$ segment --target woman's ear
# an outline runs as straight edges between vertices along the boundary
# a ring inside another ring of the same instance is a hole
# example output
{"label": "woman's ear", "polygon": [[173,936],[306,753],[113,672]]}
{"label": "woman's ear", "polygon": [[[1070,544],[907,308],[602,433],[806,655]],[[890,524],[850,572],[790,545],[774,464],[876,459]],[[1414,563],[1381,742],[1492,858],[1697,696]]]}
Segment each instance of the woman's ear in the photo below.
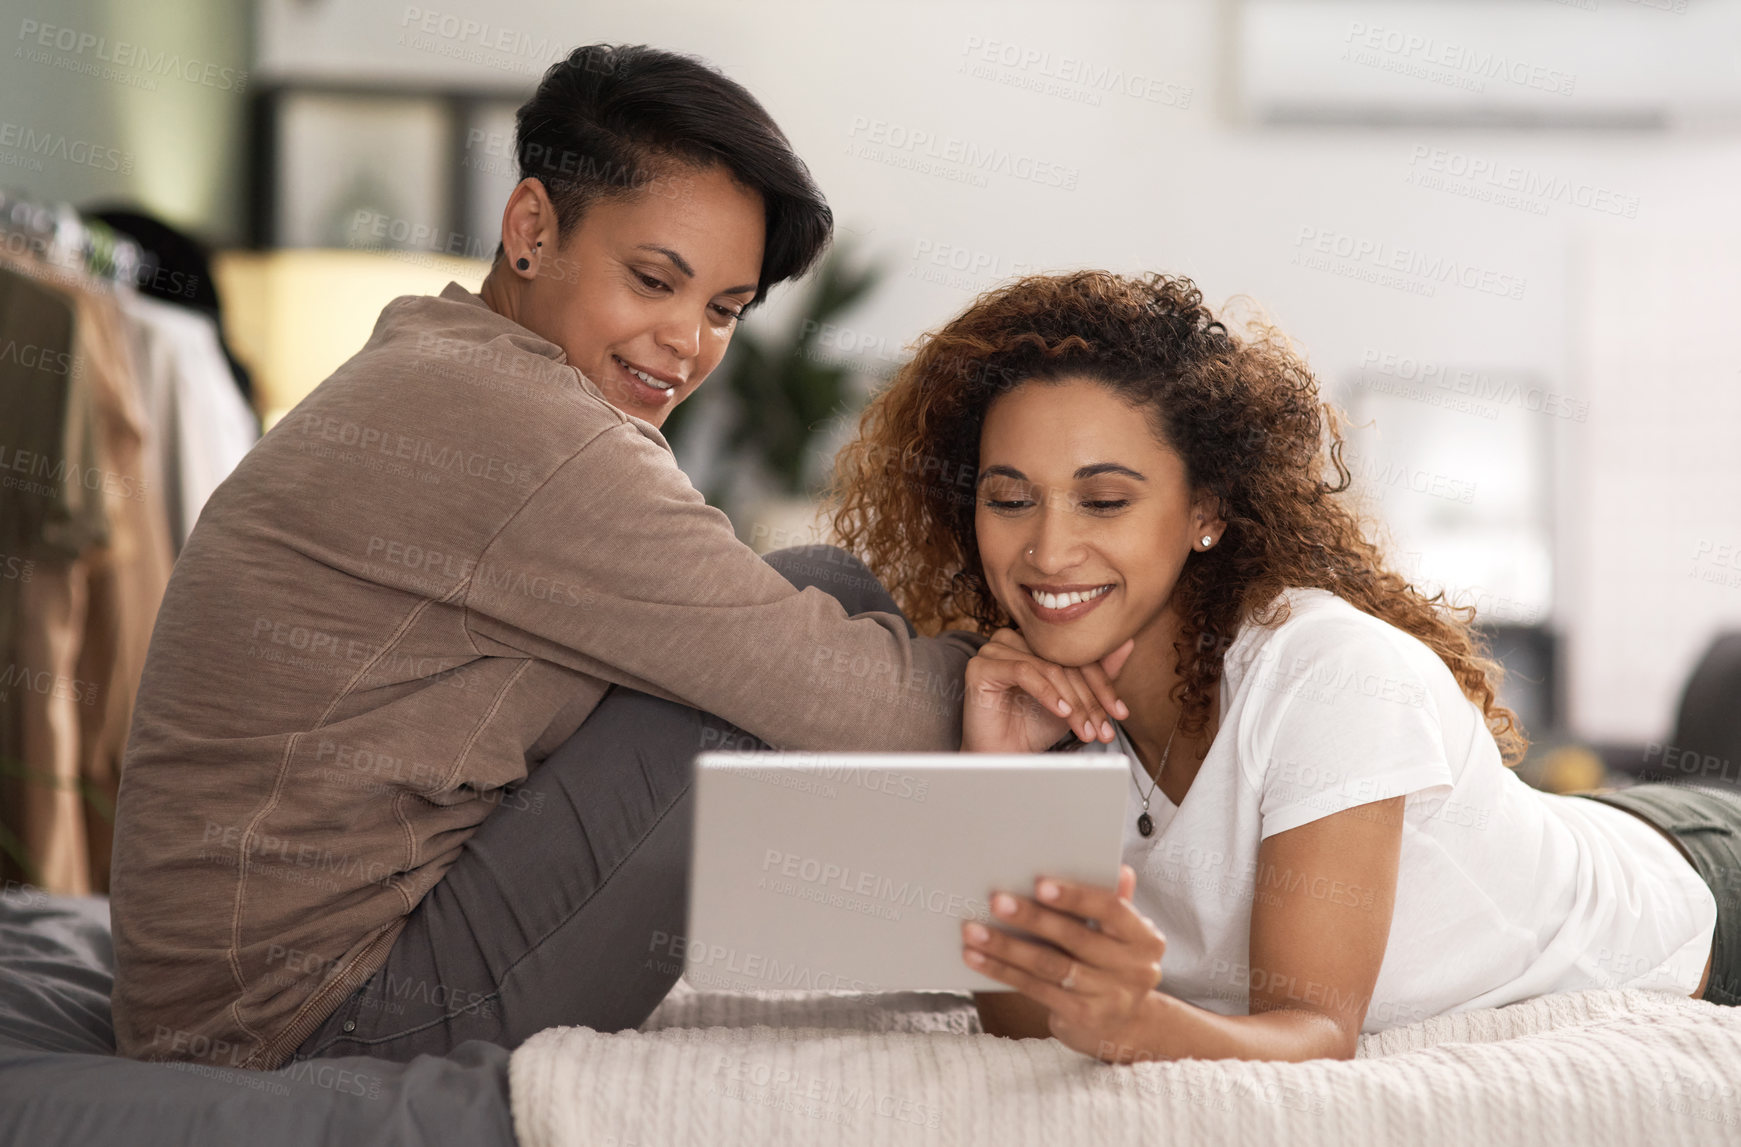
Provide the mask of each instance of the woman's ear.
{"label": "woman's ear", "polygon": [[1222,517],[1221,499],[1211,494],[1201,492],[1193,499],[1192,510],[1193,533],[1191,548],[1199,552],[1206,551],[1218,544],[1226,529],[1226,524]]}
{"label": "woman's ear", "polygon": [[533,177],[526,177],[514,188],[504,209],[501,241],[508,263],[524,274],[535,274],[546,238],[557,229],[554,207],[541,181]]}

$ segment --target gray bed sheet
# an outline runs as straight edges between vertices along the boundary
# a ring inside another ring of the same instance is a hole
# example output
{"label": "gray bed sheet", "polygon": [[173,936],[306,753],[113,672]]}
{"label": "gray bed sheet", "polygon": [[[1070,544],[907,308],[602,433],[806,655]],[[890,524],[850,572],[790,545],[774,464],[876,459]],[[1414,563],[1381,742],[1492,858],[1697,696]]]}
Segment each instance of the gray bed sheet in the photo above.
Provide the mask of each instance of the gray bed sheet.
{"label": "gray bed sheet", "polygon": [[107,898],[52,897],[35,889],[0,890],[0,1146],[59,1147],[124,1144],[130,1147],[301,1147],[354,1144],[441,1147],[515,1147],[508,1093],[507,1050],[472,1040],[445,1057],[422,1056],[406,1065],[367,1057],[318,1059],[269,1073],[141,1062],[115,1056],[110,1004],[113,961]]}

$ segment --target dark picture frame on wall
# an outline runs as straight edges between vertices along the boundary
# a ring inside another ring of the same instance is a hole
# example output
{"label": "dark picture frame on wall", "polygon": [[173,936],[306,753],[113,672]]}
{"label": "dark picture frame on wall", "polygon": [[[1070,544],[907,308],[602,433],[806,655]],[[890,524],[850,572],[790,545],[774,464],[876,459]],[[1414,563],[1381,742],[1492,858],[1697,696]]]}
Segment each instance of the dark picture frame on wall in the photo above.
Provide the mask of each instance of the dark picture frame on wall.
{"label": "dark picture frame on wall", "polygon": [[514,113],[522,98],[499,94],[296,84],[259,90],[255,95],[251,136],[249,238],[255,248],[373,249],[486,259],[494,255],[505,198],[517,181],[513,145]]}

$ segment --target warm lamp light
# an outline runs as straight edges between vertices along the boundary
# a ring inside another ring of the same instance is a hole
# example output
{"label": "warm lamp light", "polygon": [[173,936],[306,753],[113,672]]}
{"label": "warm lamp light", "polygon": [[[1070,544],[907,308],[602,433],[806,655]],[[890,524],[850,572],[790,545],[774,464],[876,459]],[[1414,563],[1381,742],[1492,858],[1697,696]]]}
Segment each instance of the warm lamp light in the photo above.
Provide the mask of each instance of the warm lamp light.
{"label": "warm lamp light", "polygon": [[293,249],[268,252],[224,252],[214,258],[214,273],[225,311],[225,332],[237,354],[256,375],[255,404],[267,429],[366,343],[383,308],[397,296],[438,294],[451,280],[477,291],[488,269],[488,262],[415,252]]}

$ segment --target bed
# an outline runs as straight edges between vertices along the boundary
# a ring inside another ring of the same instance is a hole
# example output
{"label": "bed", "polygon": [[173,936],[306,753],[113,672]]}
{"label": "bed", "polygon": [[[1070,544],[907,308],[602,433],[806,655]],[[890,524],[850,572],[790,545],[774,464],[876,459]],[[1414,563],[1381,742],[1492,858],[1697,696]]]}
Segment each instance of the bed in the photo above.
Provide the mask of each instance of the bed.
{"label": "bed", "polygon": [[583,1028],[547,1028],[514,1052],[510,1070],[516,1125],[524,1147],[644,1147],[994,1144],[998,1147],[1109,1147],[1113,1145],[1408,1145],[1412,1147],[1741,1144],[1741,1011],[1655,992],[1609,990],[1548,996],[1503,1008],[1448,1015],[1363,1038],[1356,1060],[1294,1064],[1192,1061],[1113,1066],[1077,1054],[1054,1040],[1011,1040],[982,1035],[969,997],[938,993],[855,996],[837,993],[744,995],[691,992],[682,984],[638,1032],[605,1035]]}
{"label": "bed", "polygon": [[478,1041],[462,1045],[447,1057],[421,1057],[407,1065],[364,1057],[313,1060],[272,1073],[141,1062],[116,1057],[109,1002],[113,963],[107,898],[62,898],[26,888],[0,892],[0,1143],[8,1147],[203,1147],[309,1147],[316,1144],[378,1144],[393,1147],[515,1147],[507,1086],[508,1052]]}
{"label": "bed", "polygon": [[404,1065],[355,1056],[261,1073],[139,1063],[114,1057],[108,1003],[112,967],[106,902],[13,891],[0,895],[0,1144],[297,1147],[313,1144],[467,1145],[471,1147],[773,1147],[839,1144],[919,1145],[1320,1144],[1723,1144],[1741,1143],[1741,1011],[1659,993],[1613,990],[1550,996],[1507,1007],[1445,1016],[1364,1038],[1355,1061],[1284,1064],[1191,1061],[1112,1067],[1079,1055],[1050,1040],[1006,1040],[982,1034],[969,997],[956,993],[700,993],[681,983],[638,1031],[604,1034],[585,1028],[549,1028],[512,1053],[478,1042]]}

